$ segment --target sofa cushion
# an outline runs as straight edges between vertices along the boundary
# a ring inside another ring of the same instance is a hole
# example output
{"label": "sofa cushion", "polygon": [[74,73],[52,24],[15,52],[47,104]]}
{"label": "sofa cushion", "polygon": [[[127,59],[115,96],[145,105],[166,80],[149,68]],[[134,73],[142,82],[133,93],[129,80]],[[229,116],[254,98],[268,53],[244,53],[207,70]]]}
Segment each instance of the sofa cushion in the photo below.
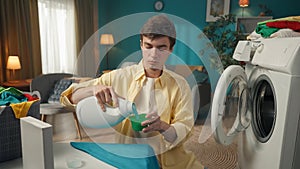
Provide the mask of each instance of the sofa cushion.
{"label": "sofa cushion", "polygon": [[61,93],[65,90],[72,84],[73,80],[74,79],[65,78],[63,79],[62,79],[55,83],[55,85],[53,90],[48,99],[48,103],[58,103],[60,98]]}

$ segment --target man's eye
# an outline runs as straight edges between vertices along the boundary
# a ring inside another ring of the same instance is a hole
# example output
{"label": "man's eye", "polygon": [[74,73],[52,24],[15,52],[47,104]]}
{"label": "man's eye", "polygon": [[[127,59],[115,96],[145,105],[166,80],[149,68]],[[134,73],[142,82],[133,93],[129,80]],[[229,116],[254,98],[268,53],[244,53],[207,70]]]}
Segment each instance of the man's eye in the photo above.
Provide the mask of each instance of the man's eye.
{"label": "man's eye", "polygon": [[159,47],[158,49],[161,51],[163,51],[167,50],[167,47]]}
{"label": "man's eye", "polygon": [[145,45],[146,50],[147,49],[151,49],[153,47],[149,45]]}

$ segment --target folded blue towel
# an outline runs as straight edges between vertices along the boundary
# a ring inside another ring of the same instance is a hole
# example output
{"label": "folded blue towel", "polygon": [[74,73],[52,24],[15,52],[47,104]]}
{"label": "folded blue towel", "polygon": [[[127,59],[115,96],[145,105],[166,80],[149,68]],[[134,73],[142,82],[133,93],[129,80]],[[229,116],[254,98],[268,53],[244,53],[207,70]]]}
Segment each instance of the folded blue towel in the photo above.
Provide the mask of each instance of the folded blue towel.
{"label": "folded blue towel", "polygon": [[83,142],[72,142],[69,144],[75,148],[85,152],[98,159],[120,169],[159,169],[159,165],[156,157],[152,147],[146,144],[123,144],[105,143]]}

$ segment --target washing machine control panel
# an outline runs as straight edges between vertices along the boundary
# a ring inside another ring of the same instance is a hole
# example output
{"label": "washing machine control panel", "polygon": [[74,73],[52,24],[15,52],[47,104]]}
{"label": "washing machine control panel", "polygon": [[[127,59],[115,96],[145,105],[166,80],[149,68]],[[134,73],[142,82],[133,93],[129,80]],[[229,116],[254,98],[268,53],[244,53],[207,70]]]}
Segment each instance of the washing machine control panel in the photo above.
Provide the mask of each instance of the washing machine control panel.
{"label": "washing machine control panel", "polygon": [[289,74],[296,75],[300,75],[300,66],[299,68],[300,60],[300,38],[294,38],[296,37],[292,38],[286,38],[268,39],[264,39],[256,50],[251,61],[251,64],[260,66],[261,67]]}
{"label": "washing machine control panel", "polygon": [[238,61],[249,62],[250,62],[256,50],[261,51],[263,47],[261,41],[249,41],[243,40],[245,41],[239,41],[235,49],[233,56],[234,59]]}

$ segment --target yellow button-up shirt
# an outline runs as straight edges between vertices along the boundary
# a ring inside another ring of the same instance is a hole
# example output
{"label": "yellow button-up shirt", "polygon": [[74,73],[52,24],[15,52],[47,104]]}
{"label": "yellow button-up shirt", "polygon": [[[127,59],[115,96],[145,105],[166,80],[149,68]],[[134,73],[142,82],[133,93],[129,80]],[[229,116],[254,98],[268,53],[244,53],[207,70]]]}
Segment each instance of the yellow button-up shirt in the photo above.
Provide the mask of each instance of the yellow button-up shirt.
{"label": "yellow button-up shirt", "polygon": [[[184,150],[183,143],[186,140],[190,133],[194,124],[192,98],[190,87],[183,77],[171,71],[164,69],[162,75],[158,78],[155,79],[154,87],[155,91],[155,98],[158,112],[161,120],[173,126],[176,130],[177,138],[172,144],[166,141],[159,132],[153,132],[146,135],[147,139],[141,139],[140,141],[136,141],[136,137],[145,137],[145,133],[139,133],[132,130],[130,122],[127,118],[126,120],[114,127],[120,133],[116,135],[116,141],[120,143],[146,143],[151,145],[157,155],[159,161],[162,168],[167,169],[179,169],[190,168],[188,169],[196,168],[198,169],[203,168],[195,159],[193,154]],[[67,90],[62,93],[60,101],[63,105],[72,107],[76,106],[69,101],[73,91],[83,87],[100,84],[110,86],[112,86],[117,95],[122,97],[129,101],[133,102],[144,84],[146,77],[142,62],[137,65],[129,66],[121,69],[117,69],[105,74],[98,78],[78,84],[71,85]]]}

